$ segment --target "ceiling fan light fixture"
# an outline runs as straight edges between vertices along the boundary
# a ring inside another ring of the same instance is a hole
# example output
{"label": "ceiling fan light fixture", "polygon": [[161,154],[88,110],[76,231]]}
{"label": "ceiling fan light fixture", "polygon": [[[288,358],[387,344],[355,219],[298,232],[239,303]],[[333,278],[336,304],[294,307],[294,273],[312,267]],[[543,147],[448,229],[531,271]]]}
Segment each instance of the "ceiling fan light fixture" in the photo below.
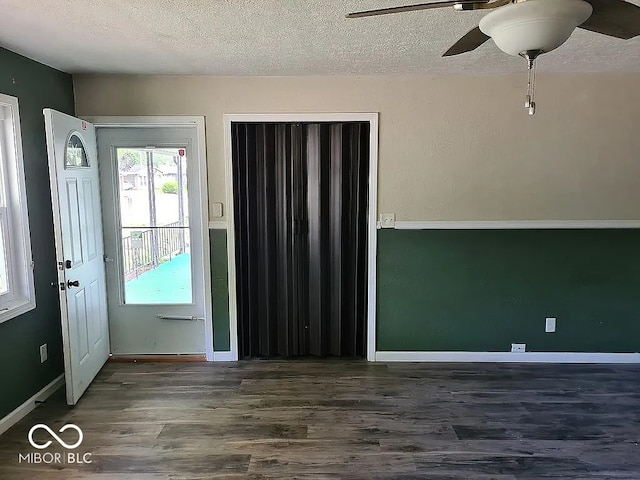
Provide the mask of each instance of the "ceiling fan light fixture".
{"label": "ceiling fan light fixture", "polygon": [[479,26],[483,33],[492,37],[495,43],[501,50],[510,55],[517,56],[524,52],[537,50],[546,53],[562,45],[570,36],[576,27],[583,23],[591,16],[593,9],[591,4],[583,0],[527,0],[500,7],[486,15],[481,20]]}

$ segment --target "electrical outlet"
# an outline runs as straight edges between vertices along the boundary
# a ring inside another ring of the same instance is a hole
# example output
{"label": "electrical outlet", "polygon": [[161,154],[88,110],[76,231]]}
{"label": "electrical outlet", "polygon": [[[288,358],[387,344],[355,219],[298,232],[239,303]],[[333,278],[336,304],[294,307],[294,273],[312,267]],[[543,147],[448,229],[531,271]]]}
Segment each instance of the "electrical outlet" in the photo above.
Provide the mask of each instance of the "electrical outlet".
{"label": "electrical outlet", "polygon": [[548,333],[555,333],[556,331],[556,318],[554,317],[547,317],[545,321],[545,332]]}
{"label": "electrical outlet", "polygon": [[395,215],[396,214],[393,213],[389,214],[380,214],[380,223],[382,228],[395,228]]}
{"label": "electrical outlet", "polygon": [[511,352],[516,353],[522,353],[526,352],[526,344],[522,343],[515,343],[511,344]]}
{"label": "electrical outlet", "polygon": [[39,351],[40,349],[40,357],[41,363],[43,363],[47,360],[48,356],[47,345],[46,343],[42,345],[41,345]]}

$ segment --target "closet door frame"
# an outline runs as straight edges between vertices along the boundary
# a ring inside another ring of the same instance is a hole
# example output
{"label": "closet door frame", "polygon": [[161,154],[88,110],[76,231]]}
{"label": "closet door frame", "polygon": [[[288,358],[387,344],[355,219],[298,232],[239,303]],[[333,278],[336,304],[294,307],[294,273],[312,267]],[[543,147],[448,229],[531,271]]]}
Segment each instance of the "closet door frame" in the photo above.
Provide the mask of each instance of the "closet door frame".
{"label": "closet door frame", "polygon": [[368,122],[370,127],[369,152],[368,208],[367,222],[368,244],[367,249],[368,267],[367,296],[367,340],[366,355],[368,361],[375,361],[376,331],[377,225],[378,167],[378,113],[307,113],[303,114],[289,113],[268,114],[224,114],[224,142],[226,177],[226,208],[224,225],[227,235],[230,338],[230,351],[225,355],[218,352],[221,360],[238,361],[238,331],[236,275],[235,235],[233,174],[232,161],[232,122],[249,123],[309,123],[328,122],[333,123]]}

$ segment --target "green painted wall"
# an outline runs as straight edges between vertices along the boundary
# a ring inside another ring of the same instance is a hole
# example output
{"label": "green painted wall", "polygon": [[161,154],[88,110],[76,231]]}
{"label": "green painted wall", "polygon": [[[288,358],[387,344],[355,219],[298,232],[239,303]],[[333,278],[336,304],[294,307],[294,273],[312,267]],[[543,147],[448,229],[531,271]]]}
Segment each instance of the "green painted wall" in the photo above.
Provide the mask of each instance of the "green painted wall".
{"label": "green painted wall", "polygon": [[[595,352],[640,352],[640,230],[380,230],[378,234],[378,324],[377,343],[379,351],[509,351],[511,343],[526,343],[528,351]],[[211,246],[215,351],[229,350],[229,329],[226,230],[210,230]],[[557,332],[549,335],[543,331],[546,316],[555,316],[558,320]]]}
{"label": "green painted wall", "polygon": [[[42,108],[49,107],[70,114],[74,113],[73,86],[71,76],[0,48],[0,93],[16,96],[19,100],[27,195],[33,257],[35,266],[36,309],[0,325],[0,418],[6,415],[63,372],[62,344],[57,290],[49,285],[57,279],[45,134]],[[39,346],[44,343],[48,344],[49,361],[40,365]]]}
{"label": "green painted wall", "polygon": [[211,261],[213,317],[214,343],[214,351],[230,351],[229,316],[229,303],[227,241],[227,235],[226,230],[216,229],[210,229],[210,243]]}
{"label": "green painted wall", "polygon": [[[378,321],[377,343],[379,351],[509,351],[511,343],[526,343],[529,351],[606,352],[640,352],[640,230],[477,230],[422,231],[380,230],[378,238]],[[546,316],[558,317],[557,334],[543,333]]]}

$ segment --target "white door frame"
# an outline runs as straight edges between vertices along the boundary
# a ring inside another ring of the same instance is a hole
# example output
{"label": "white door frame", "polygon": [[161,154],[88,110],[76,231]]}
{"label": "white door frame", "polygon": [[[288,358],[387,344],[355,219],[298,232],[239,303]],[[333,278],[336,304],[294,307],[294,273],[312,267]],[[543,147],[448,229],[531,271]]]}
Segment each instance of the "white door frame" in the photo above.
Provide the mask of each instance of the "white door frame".
{"label": "white door frame", "polygon": [[196,159],[198,176],[200,182],[203,242],[205,313],[205,352],[207,361],[214,361],[213,340],[212,297],[210,249],[208,222],[208,214],[209,210],[206,153],[205,128],[205,118],[201,116],[95,116],[82,118],[94,124],[95,128],[134,128],[157,127],[196,127],[196,139],[199,153]]}
{"label": "white door frame", "polygon": [[228,254],[230,341],[230,360],[238,360],[238,333],[235,250],[233,173],[232,164],[232,145],[231,126],[232,122],[279,122],[303,122],[307,123],[326,122],[368,122],[370,126],[369,156],[368,241],[367,342],[367,361],[375,361],[376,339],[376,305],[377,249],[378,139],[378,113],[307,113],[303,114],[287,113],[278,114],[224,114],[224,145],[226,164],[227,240]]}

